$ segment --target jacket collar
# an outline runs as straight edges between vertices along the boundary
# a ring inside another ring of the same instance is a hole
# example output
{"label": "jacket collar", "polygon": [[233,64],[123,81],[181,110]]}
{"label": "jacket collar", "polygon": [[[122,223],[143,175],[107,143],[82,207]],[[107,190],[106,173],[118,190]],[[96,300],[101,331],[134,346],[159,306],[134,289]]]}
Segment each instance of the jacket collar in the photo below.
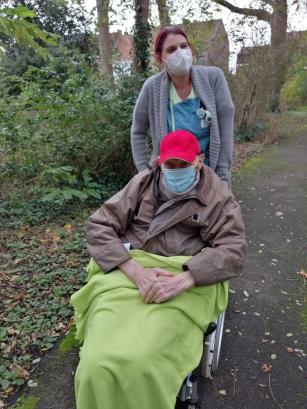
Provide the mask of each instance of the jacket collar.
{"label": "jacket collar", "polygon": [[[204,164],[200,172],[200,176],[199,181],[195,188],[185,195],[168,201],[158,209],[159,213],[161,208],[168,207],[176,203],[181,201],[185,201],[189,199],[197,199],[202,205],[207,205],[207,199],[209,191],[209,173],[211,170]],[[155,162],[151,164],[152,171],[154,175],[153,180],[153,185],[154,195],[157,201],[158,193],[158,182],[160,177],[161,171],[160,166]]]}

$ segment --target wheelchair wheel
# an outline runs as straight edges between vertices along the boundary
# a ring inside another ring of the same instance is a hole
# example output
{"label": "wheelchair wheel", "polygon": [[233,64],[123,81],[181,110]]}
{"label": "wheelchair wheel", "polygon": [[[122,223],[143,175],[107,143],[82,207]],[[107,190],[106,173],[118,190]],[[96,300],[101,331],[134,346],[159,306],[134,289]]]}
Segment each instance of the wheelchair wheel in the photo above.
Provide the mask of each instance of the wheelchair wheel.
{"label": "wheelchair wheel", "polygon": [[201,406],[199,406],[194,403],[189,403],[187,407],[187,409],[196,409],[200,407]]}
{"label": "wheelchair wheel", "polygon": [[177,400],[176,404],[175,409],[199,409],[200,407],[199,402],[198,404],[189,402],[183,402],[179,400]]}

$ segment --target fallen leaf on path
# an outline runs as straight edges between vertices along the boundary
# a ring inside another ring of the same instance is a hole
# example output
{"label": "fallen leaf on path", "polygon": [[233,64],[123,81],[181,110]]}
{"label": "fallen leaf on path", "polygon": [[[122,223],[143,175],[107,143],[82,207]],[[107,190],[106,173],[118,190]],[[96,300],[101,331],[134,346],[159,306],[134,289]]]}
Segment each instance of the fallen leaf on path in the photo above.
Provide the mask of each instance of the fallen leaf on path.
{"label": "fallen leaf on path", "polygon": [[283,212],[279,211],[278,211],[274,214],[277,216],[283,216],[284,215]]}
{"label": "fallen leaf on path", "polygon": [[37,387],[38,385],[38,383],[33,381],[34,380],[29,380],[27,384],[29,387],[34,388],[32,387]]}
{"label": "fallen leaf on path", "polygon": [[10,388],[5,389],[5,395],[8,396],[14,392],[14,387],[12,386],[8,387]]}
{"label": "fallen leaf on path", "polygon": [[19,292],[21,293],[16,293],[13,297],[12,301],[17,302],[15,301],[23,300],[25,294],[23,293],[25,292]]}
{"label": "fallen leaf on path", "polygon": [[244,292],[245,297],[249,297],[249,294],[245,289]]}
{"label": "fallen leaf on path", "polygon": [[10,366],[10,370],[14,372],[18,378],[27,379],[30,375],[28,371],[17,364],[13,364],[11,365]]}
{"label": "fallen leaf on path", "polygon": [[293,333],[287,333],[286,336],[288,337],[292,337],[293,335]]}
{"label": "fallen leaf on path", "polygon": [[10,327],[8,328],[7,329],[7,334],[11,336],[12,335],[19,335],[20,333],[20,331],[18,330],[13,329],[15,328]]}
{"label": "fallen leaf on path", "polygon": [[226,391],[227,390],[219,390],[219,394],[225,396],[227,394]]}
{"label": "fallen leaf on path", "polygon": [[40,362],[41,360],[41,358],[36,358],[38,359],[34,359],[32,362],[32,364],[36,364]]}
{"label": "fallen leaf on path", "polygon": [[299,369],[303,372],[304,371],[302,367],[303,366],[298,366]]}
{"label": "fallen leaf on path", "polygon": [[302,270],[302,271],[299,272],[299,276],[300,275],[305,279],[307,279],[307,272],[306,272]]}
{"label": "fallen leaf on path", "polygon": [[238,372],[239,372],[239,369],[237,368],[230,368],[230,374],[234,377],[236,377]]}
{"label": "fallen leaf on path", "polygon": [[68,233],[71,233],[72,229],[72,225],[70,224],[66,224],[65,223],[64,228]]}
{"label": "fallen leaf on path", "polygon": [[270,373],[272,369],[272,365],[270,364],[264,363],[261,368],[261,370],[265,373]]}
{"label": "fallen leaf on path", "polygon": [[15,282],[21,277],[18,275],[13,275],[9,278],[11,282]]}
{"label": "fallen leaf on path", "polygon": [[65,324],[61,323],[63,322],[58,322],[60,323],[57,325],[57,330],[67,329],[66,328]]}
{"label": "fallen leaf on path", "polygon": [[290,347],[288,347],[286,348],[289,353],[294,353],[294,349]]}

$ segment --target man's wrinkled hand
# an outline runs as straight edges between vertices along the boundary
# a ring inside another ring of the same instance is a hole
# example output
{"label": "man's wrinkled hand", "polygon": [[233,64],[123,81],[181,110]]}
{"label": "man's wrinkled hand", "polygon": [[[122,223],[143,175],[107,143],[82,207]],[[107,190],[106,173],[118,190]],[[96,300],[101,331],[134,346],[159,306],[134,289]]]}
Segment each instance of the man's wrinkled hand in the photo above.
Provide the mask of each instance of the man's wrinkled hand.
{"label": "man's wrinkled hand", "polygon": [[141,297],[145,303],[160,303],[168,300],[188,289],[194,287],[195,283],[192,275],[189,270],[176,275],[160,268],[145,268],[131,258],[119,266],[120,270],[126,274],[137,286]]}
{"label": "man's wrinkled hand", "polygon": [[158,281],[164,278],[165,279],[169,279],[175,276],[171,273],[159,268],[143,268],[143,269],[137,277],[135,281],[136,285],[138,286],[140,295],[143,300],[144,300],[146,295],[152,286]]}
{"label": "man's wrinkled hand", "polygon": [[169,278],[174,277],[174,274],[160,268],[145,268],[138,263],[132,259],[130,259],[123,263],[119,266],[120,270],[126,274],[138,287],[141,298],[144,300],[146,295],[156,281],[165,278]]}
{"label": "man's wrinkled hand", "polygon": [[188,289],[193,287],[195,284],[194,280],[190,272],[186,271],[175,276],[161,276],[156,278],[147,289],[146,293],[143,297],[144,303],[160,303],[168,300],[174,297]]}

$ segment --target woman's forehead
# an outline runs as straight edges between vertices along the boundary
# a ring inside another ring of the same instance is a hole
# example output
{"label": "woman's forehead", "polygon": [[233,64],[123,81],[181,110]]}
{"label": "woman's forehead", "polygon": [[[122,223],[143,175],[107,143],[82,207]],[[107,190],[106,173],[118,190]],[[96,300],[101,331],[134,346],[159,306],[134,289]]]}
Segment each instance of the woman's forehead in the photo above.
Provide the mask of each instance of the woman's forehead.
{"label": "woman's forehead", "polygon": [[186,39],[183,35],[179,34],[169,34],[166,38],[163,45],[163,48],[167,48],[167,47],[175,45],[177,46],[183,43],[186,43],[187,45],[187,41]]}

